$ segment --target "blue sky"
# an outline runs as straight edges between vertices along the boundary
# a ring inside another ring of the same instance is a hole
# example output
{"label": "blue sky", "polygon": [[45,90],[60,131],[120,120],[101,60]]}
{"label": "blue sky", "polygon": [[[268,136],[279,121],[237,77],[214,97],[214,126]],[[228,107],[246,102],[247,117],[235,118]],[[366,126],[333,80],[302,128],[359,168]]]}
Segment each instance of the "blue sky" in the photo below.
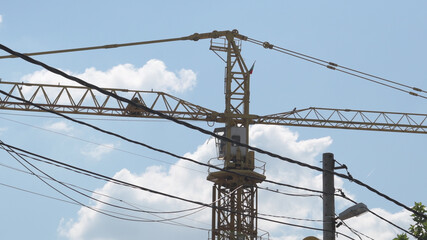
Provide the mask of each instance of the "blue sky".
{"label": "blue sky", "polygon": [[[365,1],[354,3],[339,1],[236,1],[231,3],[226,1],[153,1],[2,1],[0,9],[0,42],[16,51],[29,52],[178,37],[215,30],[238,30],[243,35],[412,86],[426,89],[425,45],[427,16],[425,12],[427,5],[424,1]],[[111,176],[115,176],[160,190],[206,202],[210,201],[211,182],[206,181],[207,170],[127,143],[44,113],[39,114],[5,111],[0,112],[0,139],[5,142],[49,157]],[[251,130],[251,144],[318,166],[323,152],[333,152],[338,161],[347,165],[352,175],[409,206],[416,201],[427,202],[425,187],[426,177],[425,136],[416,134],[291,127],[254,126]],[[224,64],[209,48],[209,39],[196,42],[180,42],[34,57],[39,60],[102,86],[162,90],[198,105],[222,112],[224,108],[223,82]],[[248,43],[243,41],[242,52],[247,64],[257,61],[251,80],[251,113],[259,115],[278,113],[309,106],[416,113],[425,113],[426,100],[334,71]],[[47,239],[137,239],[141,237],[164,239],[174,236],[190,239],[208,238],[206,231],[155,223],[131,223],[97,215],[88,209],[13,189],[1,185],[0,239],[42,238]],[[187,155],[204,162],[215,156],[214,142],[206,136],[166,121],[115,121],[98,118],[90,123],[181,155]],[[148,209],[167,210],[181,209],[193,206],[141,193],[133,192],[53,167],[39,164],[41,168],[64,181],[120,198]],[[321,218],[321,198],[298,199],[260,190],[259,212],[302,218]],[[407,229],[409,222],[408,214],[399,207],[350,182],[337,179],[337,185],[351,196]],[[267,162],[266,177],[292,184],[320,188],[319,173],[304,169],[257,154],[259,159]],[[35,66],[18,59],[0,59],[0,77],[4,81],[29,81],[67,84]],[[3,166],[0,170],[0,183],[55,197],[63,198],[34,177]],[[367,214],[348,221],[349,225],[376,239],[389,239],[400,231]],[[273,239],[299,239],[320,233],[261,222],[259,226],[268,231]],[[179,220],[187,224],[210,229],[210,210],[203,211]],[[1,152],[0,164],[23,169],[8,154]],[[337,213],[349,206],[345,201],[337,200]],[[81,198],[87,205],[104,208],[85,198]],[[193,123],[213,131],[206,123]],[[318,223],[293,222],[321,227]],[[113,69],[121,69],[123,74],[115,74]],[[295,190],[280,188],[284,193]]]}

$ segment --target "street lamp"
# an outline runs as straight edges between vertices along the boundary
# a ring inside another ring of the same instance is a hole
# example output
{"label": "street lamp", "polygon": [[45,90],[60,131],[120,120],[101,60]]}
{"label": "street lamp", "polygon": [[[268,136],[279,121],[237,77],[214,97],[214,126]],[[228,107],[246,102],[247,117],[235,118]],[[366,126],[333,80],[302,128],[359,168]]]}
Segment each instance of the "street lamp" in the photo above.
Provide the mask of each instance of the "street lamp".
{"label": "street lamp", "polygon": [[338,215],[338,219],[343,220],[344,220],[348,219],[352,217],[356,217],[368,211],[368,210],[367,206],[363,203],[359,203],[355,205],[346,209],[346,210],[342,212]]}

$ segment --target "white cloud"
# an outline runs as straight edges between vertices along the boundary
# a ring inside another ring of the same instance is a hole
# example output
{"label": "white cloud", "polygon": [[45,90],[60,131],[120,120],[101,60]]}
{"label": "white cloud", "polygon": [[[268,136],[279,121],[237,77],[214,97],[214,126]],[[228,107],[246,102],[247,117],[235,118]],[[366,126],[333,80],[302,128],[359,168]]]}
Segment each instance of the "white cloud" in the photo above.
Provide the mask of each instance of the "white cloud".
{"label": "white cloud", "polygon": [[3,19],[1,14],[0,17],[0,23],[2,23]]}
{"label": "white cloud", "polygon": [[111,143],[107,144],[104,144],[93,147],[93,145],[89,145],[83,150],[80,152],[84,155],[87,156],[96,160],[100,160],[103,156],[111,152],[115,147],[115,145]]}
{"label": "white cloud", "polygon": [[[141,67],[136,67],[131,64],[121,64],[113,67],[105,71],[98,70],[93,67],[85,69],[84,73],[74,73],[70,71],[64,70],[67,74],[77,77],[97,86],[104,88],[112,88],[136,90],[147,91],[156,91],[180,93],[191,90],[196,84],[196,73],[188,69],[181,69],[175,73],[168,70],[164,62],[156,59],[152,59],[147,62]],[[38,103],[49,103],[56,100],[58,104],[69,105],[80,102],[82,97],[84,96],[83,105],[87,104],[94,105],[90,94],[85,95],[86,93],[85,89],[69,89],[72,99],[71,101],[66,92],[62,92],[60,98],[56,99],[62,89],[57,87],[44,87],[50,102],[48,102],[42,91],[38,91],[35,98]],[[67,79],[43,69],[21,77],[21,82],[49,84],[55,86],[60,85],[71,85],[75,86],[80,85],[75,82]],[[30,99],[38,89],[34,86],[24,86],[22,89],[23,94],[26,99]],[[106,96],[94,90],[95,97],[100,104],[105,102]],[[149,94],[144,94],[144,100],[148,106],[156,99]],[[105,107],[114,108],[119,108],[117,101],[109,101]],[[118,92],[119,96],[130,98],[132,93],[122,92]],[[18,95],[17,92],[12,94]]]}
{"label": "white cloud", "polygon": [[[105,88],[119,88],[137,90],[151,90],[171,92],[183,92],[192,89],[196,84],[196,75],[192,70],[182,69],[175,73],[168,70],[164,62],[156,59],[151,59],[143,66],[138,68],[131,64],[121,64],[113,67],[106,71],[101,71],[94,68],[95,67],[88,68],[82,73],[75,73],[68,71],[63,71],[69,74],[75,76],[98,86]],[[33,83],[72,85],[78,85],[77,83],[59,76],[44,69],[24,76],[21,80],[24,82]]]}
{"label": "white cloud", "polygon": [[45,126],[44,128],[48,130],[55,131],[53,132],[58,132],[69,133],[73,131],[73,127],[69,125],[64,121],[61,121],[57,122],[46,125]]}
{"label": "white cloud", "polygon": [[[206,238],[207,232],[155,223],[132,223],[105,217],[86,208],[80,208],[76,219],[63,220],[58,229],[60,235],[70,240],[85,239],[137,239],[146,238],[169,239],[195,239]],[[169,168],[154,166],[149,167],[142,173],[133,173],[126,169],[117,172],[114,177],[126,181],[174,195],[207,203],[211,201],[211,195],[212,183],[206,180],[206,174],[187,170],[189,168],[205,171],[207,169],[186,161],[180,160]],[[318,156],[333,142],[330,137],[302,140],[298,140],[298,134],[284,127],[259,125],[250,129],[251,143],[261,148],[308,163],[318,165]],[[271,214],[301,218],[322,219],[322,203],[320,197],[295,198],[266,191],[259,190],[259,213]],[[255,155],[257,159],[267,162],[266,175],[268,179],[310,188],[321,189],[322,181],[319,173],[258,154]],[[98,191],[108,195],[117,197],[132,203],[139,203],[143,209],[171,210],[182,209],[195,206],[185,203],[142,191],[134,190],[107,183]],[[301,229],[259,220],[259,228],[268,231],[272,239],[289,240],[300,239],[311,234],[321,237],[321,232],[305,231]],[[367,215],[357,218],[362,221],[348,221],[349,225],[367,234],[375,232],[390,232],[390,227],[379,220]],[[207,141],[193,153],[187,153],[185,156],[204,162],[216,155],[214,141]],[[180,219],[179,221],[188,224],[210,229],[211,210],[207,209],[198,214],[192,215],[190,219]],[[404,225],[409,219],[406,213],[388,213],[378,209],[381,215]],[[322,228],[322,223],[314,223],[279,219],[277,220]],[[299,192],[296,190],[263,183],[262,187],[278,188],[284,192]],[[395,230],[385,237],[375,233],[371,237],[382,240],[395,235]],[[336,179],[336,188],[343,188],[344,182],[340,179]],[[92,203],[93,207],[107,209],[104,204]],[[337,204],[343,206],[349,206],[349,203],[337,199]],[[159,219],[150,215],[139,215],[145,218]],[[112,199],[102,198],[107,202]]]}
{"label": "white cloud", "polygon": [[4,134],[2,133],[8,130],[6,129],[8,128],[3,127],[1,127],[0,130],[0,135]]}
{"label": "white cloud", "polygon": [[[345,221],[348,226],[352,228],[356,229],[361,232],[374,239],[383,240],[387,240],[392,239],[402,232],[386,222],[369,213],[366,213],[360,216],[352,218]],[[407,229],[412,222],[409,211],[403,210],[399,212],[395,213],[391,213],[386,211],[382,209],[377,208],[375,209],[371,209],[372,211],[388,220],[405,229]],[[342,226],[337,230],[346,234],[351,235],[351,232],[344,226]]]}
{"label": "white cloud", "polygon": [[[109,218],[96,213],[86,208],[81,208],[78,213],[78,218],[75,220],[63,220],[58,230],[61,235],[69,239],[77,240],[78,239],[136,239],[147,238],[168,239],[182,239],[189,238],[196,233],[201,237],[206,237],[206,232],[156,223],[133,223]],[[149,188],[158,190],[162,192],[198,201],[206,202],[210,202],[211,196],[210,197],[211,186],[210,182],[206,181],[206,175],[202,173],[191,171],[183,167],[206,171],[206,169],[182,160],[167,169],[157,166],[152,166],[146,169],[146,171],[140,174],[133,173],[126,169],[121,170],[114,175],[115,178]],[[140,207],[149,210],[155,209],[162,211],[183,209],[196,206],[190,204],[142,191],[123,187],[108,183],[96,191],[120,198],[132,203],[136,203]],[[189,153],[185,156],[202,161],[210,158],[215,154],[214,141],[210,141],[200,146],[196,152],[192,154]],[[206,209],[195,216],[190,217],[197,219],[190,225],[197,225],[206,228],[210,226],[202,223],[210,223],[210,209]],[[139,214],[142,218],[159,219],[155,216],[144,214]],[[98,203],[93,206],[105,209],[105,207]],[[103,198],[104,201],[112,201],[111,199]],[[129,214],[138,215],[135,212]],[[176,215],[164,217],[176,217]]]}

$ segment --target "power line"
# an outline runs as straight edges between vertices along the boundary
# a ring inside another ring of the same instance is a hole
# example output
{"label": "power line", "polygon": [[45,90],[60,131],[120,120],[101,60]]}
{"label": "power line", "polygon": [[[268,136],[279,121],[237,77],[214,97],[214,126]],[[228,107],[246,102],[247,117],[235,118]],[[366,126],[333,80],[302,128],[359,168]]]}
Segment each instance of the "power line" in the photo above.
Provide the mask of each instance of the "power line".
{"label": "power line", "polygon": [[[44,111],[55,114],[62,117],[66,119],[91,128],[104,133],[110,135],[114,136],[131,143],[142,146],[151,150],[159,152],[173,157],[194,163],[203,166],[213,168],[217,170],[223,171],[235,174],[235,175],[242,176],[254,179],[258,179],[257,177],[251,176],[247,176],[243,174],[225,169],[220,168],[216,166],[209,164],[203,163],[187,157],[180,156],[162,149],[156,148],[144,143],[134,140],[128,138],[113,132],[108,131],[98,127],[82,121],[77,120],[61,113],[45,108],[39,105],[18,97],[9,94],[1,90],[0,89],[0,93],[1,93],[7,96],[26,103],[36,107]],[[319,193],[323,193],[322,191],[301,187],[296,186],[288,184],[276,182],[271,180],[265,179],[264,182],[270,183],[282,186],[287,187],[308,191]]]}
{"label": "power line", "polygon": [[[29,171],[31,172],[31,174],[39,178],[43,182],[50,187],[62,195],[66,197],[76,204],[107,216],[115,218],[122,220],[138,222],[160,222],[171,221],[166,223],[169,224],[188,227],[206,231],[207,229],[192,226],[180,223],[174,222],[173,220],[177,219],[182,217],[176,217],[172,219],[168,219],[161,217],[159,217],[163,220],[153,220],[127,214],[120,213],[112,211],[98,209],[84,204],[65,194],[45,181],[26,166],[18,159],[13,155],[15,154],[28,164],[42,173],[49,179],[58,183],[65,186],[62,182],[59,181],[42,171],[38,168],[33,165],[23,158],[22,155],[14,151],[10,147],[8,151],[4,146],[5,144],[0,141],[1,147],[6,151],[16,160]],[[132,217],[130,218],[124,218],[126,217]],[[117,214],[113,216],[112,214]],[[121,215],[119,216],[115,216],[117,215]],[[121,216],[125,217],[119,217]],[[186,214],[189,215],[191,214]]]}
{"label": "power line", "polygon": [[[325,170],[321,168],[285,157],[279,155],[259,148],[230,139],[186,122],[167,115],[130,100],[107,91],[97,86],[84,81],[82,79],[69,75],[62,71],[23,54],[15,51],[1,44],[0,43],[0,48],[11,54],[19,57],[28,62],[42,67],[51,72],[69,79],[89,88],[94,89],[105,95],[112,97],[120,101],[125,102],[135,107],[156,115],[160,117],[171,121],[189,128],[214,137],[221,140],[235,144],[238,146],[245,147],[251,150],[291,163],[296,164],[300,166],[309,168],[317,171],[324,172]],[[332,174],[349,180],[359,185],[364,187],[382,197],[412,212],[418,216],[425,218],[427,218],[427,216],[412,209],[400,202],[379,191],[357,179],[351,178],[350,180],[349,176],[331,171],[327,171]],[[165,151],[158,149],[164,153],[167,153]],[[1,93],[6,94],[3,90]],[[145,144],[147,148],[150,147]],[[29,101],[23,100],[27,102]]]}
{"label": "power line", "polygon": [[[378,218],[399,229],[402,231],[406,232],[406,233],[411,235],[415,237],[416,237],[415,235],[397,225],[381,216],[372,211],[373,210],[368,209],[368,213],[369,212]],[[355,204],[357,204],[357,202],[346,196],[342,190],[340,189],[337,190],[341,193],[336,195],[337,196],[341,197]]]}
{"label": "power line", "polygon": [[[138,209],[142,211],[132,209],[124,208],[117,206],[113,206],[127,210],[148,213],[165,214],[186,212],[188,211],[197,210],[201,208],[206,208],[204,207],[199,207],[181,210],[175,211],[168,211],[156,212]],[[323,220],[318,220],[298,218],[292,217],[273,215],[269,214],[259,213],[259,215],[263,216],[288,219],[295,220],[307,221],[318,222],[323,222]],[[299,196],[308,197],[312,196],[321,197],[321,195],[299,194],[284,193],[277,190],[273,190],[268,188],[258,188],[276,193],[292,196]],[[91,193],[101,195],[118,201],[129,205],[134,207],[134,205],[126,202],[125,200],[115,198],[105,194],[102,194],[82,188],[77,186],[79,188],[91,192]],[[25,154],[20,155],[31,158],[35,160],[45,162],[43,163],[53,164],[46,161],[40,159],[34,158]],[[33,175],[32,173],[27,172],[8,166],[3,165],[5,164],[0,164],[0,165],[19,171]],[[111,204],[100,201],[91,197],[85,196],[91,199],[102,203],[111,206]],[[171,218],[167,220],[175,220],[175,218]],[[62,167],[62,166],[54,164],[55,166]],[[71,185],[73,184],[64,183],[67,185]],[[184,217],[189,215],[185,215],[178,218]],[[233,193],[231,191],[228,195]],[[237,190],[237,187],[233,192]],[[190,214],[197,213],[195,212]],[[209,204],[212,205],[213,203]]]}
{"label": "power line", "polygon": [[[107,134],[115,136],[127,141],[150,149],[156,151],[181,159],[182,159],[201,165],[214,168],[218,170],[230,172],[234,174],[239,175],[239,174],[228,170],[219,168],[213,165],[205,164],[189,158],[179,156],[161,149],[158,149],[143,143],[133,140],[127,138],[118,134],[111,132],[107,131],[82,121],[76,120],[68,116],[40,106],[24,99],[11,95],[1,90],[0,89],[0,93],[15,99],[19,100],[43,110],[60,116],[67,119],[92,128]],[[226,138],[222,136],[216,135],[220,138],[238,145],[246,147],[258,152],[263,153],[275,158],[278,158],[285,161],[297,164],[301,166],[310,168],[319,171],[323,172],[324,170],[318,167],[314,166],[301,162],[288,158],[283,157],[279,155],[266,151]],[[365,187],[390,201],[411,211],[418,215],[420,214],[396,200],[393,199],[364,183],[358,180],[336,172],[330,172],[343,178],[345,178]],[[267,179],[263,181],[283,186],[295,188],[320,193],[321,191],[289,185],[290,184],[278,183]],[[187,125],[191,125],[197,130],[202,128],[183,122]],[[207,132],[211,135],[215,135],[217,134],[201,129],[205,132]],[[142,106],[138,104],[137,107]],[[181,122],[181,121],[174,119],[175,120]],[[131,100],[130,102],[134,104]]]}
{"label": "power line", "polygon": [[[83,120],[103,121],[107,121],[128,122],[166,122],[166,120],[160,119],[123,119],[111,118],[101,117],[97,118],[93,117],[89,118],[90,117],[77,117],[74,119]],[[51,116],[32,114],[28,114],[10,113],[6,113],[2,112],[0,115],[22,116],[25,117],[45,118],[52,119],[61,119],[61,117]]]}
{"label": "power line", "polygon": [[[3,119],[12,122],[31,127],[37,129],[53,133],[71,138],[84,142],[100,146],[129,154],[141,157],[155,161],[163,163],[170,165],[173,165],[173,163],[163,160],[147,156],[129,151],[125,150],[115,147],[108,146],[106,145],[91,141],[81,138],[63,133],[40,127],[26,123],[19,121],[6,118],[2,117],[0,117],[0,119]],[[204,173],[204,172],[184,166],[176,165],[178,167],[187,169],[193,171],[197,172]]]}
{"label": "power line", "polygon": [[[76,205],[80,206],[80,205],[74,202],[58,198],[50,196],[36,192],[25,189],[10,185],[6,184],[0,182],[0,185],[6,187],[14,189],[20,191],[28,193],[46,198],[51,199],[58,201],[63,202],[74,205]],[[147,222],[156,222],[160,223],[173,225],[187,227],[194,229],[204,230],[205,231],[209,231],[209,229],[202,228],[188,225],[170,220],[166,219],[164,219],[165,221],[147,220]],[[104,211],[113,213],[120,214],[120,213],[110,211],[106,210],[102,210]],[[132,217],[138,218],[140,218],[136,216],[134,216]],[[170,223],[168,222],[164,222],[166,221],[170,221]]]}
{"label": "power line", "polygon": [[[24,99],[11,95],[1,90],[0,89],[0,93],[15,99],[19,100],[48,112],[58,115],[71,121],[76,122],[80,124],[85,125],[101,132],[118,137],[122,139],[148,148],[152,150],[164,153],[171,156],[192,162],[201,165],[214,168],[218,170],[229,171],[225,169],[221,169],[215,166],[199,162],[195,160],[188,158],[179,156],[175,154],[160,149],[154,148],[146,144],[132,140],[120,135],[101,129],[88,123],[77,120],[65,115],[46,108],[40,106]],[[267,182],[283,186],[288,187],[319,193],[323,193],[322,191],[300,187],[295,186],[288,184],[280,183],[265,179],[264,182]],[[360,183],[364,184],[358,180],[353,178],[349,178],[349,176],[338,173],[334,171],[333,173],[338,176],[348,179],[357,183],[360,185]],[[299,165],[305,165],[311,168],[319,171],[323,171],[323,169],[318,168],[305,163],[300,162],[290,159]],[[288,161],[287,158],[282,157],[278,155],[270,153],[268,155],[272,154],[272,157],[276,157]],[[227,140],[239,145],[247,146],[249,145],[244,145],[239,142],[233,141],[227,138]],[[370,190],[371,187],[365,184],[367,188]],[[409,208],[402,204],[402,207]],[[412,208],[411,211],[417,214]],[[239,173],[231,172],[237,175]],[[378,190],[371,188],[376,191]],[[255,178],[254,176],[250,178]]]}
{"label": "power line", "polygon": [[[109,198],[122,203],[132,206],[136,209],[141,209],[140,207],[136,207],[136,204],[133,204],[126,201],[125,200],[116,198],[109,195],[90,190],[80,186],[73,184],[61,181],[60,182],[66,185],[74,187],[93,194]],[[198,208],[193,208],[180,210],[170,211],[151,211],[145,210],[140,212],[142,212],[152,214],[169,214],[180,213],[193,210],[200,209],[200,207],[196,207]],[[41,178],[51,181],[53,181],[52,179],[27,171],[16,168],[2,163],[0,163],[0,166],[11,169],[15,171],[16,171],[34,176],[36,175]],[[32,158],[33,160],[42,161],[41,159],[33,158],[29,156],[24,154],[19,154],[22,156],[29,157],[27,158]],[[62,166],[56,165],[57,167],[61,167]],[[43,161],[47,164],[48,162]],[[71,203],[75,204],[74,202]]]}
{"label": "power line", "polygon": [[[202,206],[212,208],[218,208],[205,203],[189,199],[184,198],[174,195],[165,193],[137,185],[113,178],[97,173],[77,167],[55,160],[33,153],[27,151],[7,144],[1,141],[0,142],[1,147],[5,150],[30,172],[37,176],[35,173],[13,155],[12,152],[20,157],[20,154],[14,151],[14,149],[49,161],[75,169],[100,178],[113,183],[133,188],[178,200],[191,203]],[[71,200],[82,206],[85,206],[90,209],[105,215],[124,220],[135,221],[139,221],[135,219],[128,219],[121,217],[116,216],[100,211],[99,210],[83,204],[67,195],[63,193],[51,185],[41,178],[38,178],[43,182],[55,190]],[[302,225],[294,224],[266,218],[262,217],[258,217],[258,219],[275,223],[296,227],[314,230],[323,231],[323,229],[306,226]],[[21,157],[25,162],[54,181],[61,183],[36,167],[23,158]],[[238,213],[246,217],[251,216],[245,213],[236,212],[232,210],[228,209],[223,209],[233,213]],[[338,233],[350,239],[354,239],[344,234]],[[6,150],[5,147],[9,148],[11,150]]]}
{"label": "power line", "polygon": [[[305,194],[291,193],[287,193],[280,191],[277,189],[271,189],[267,187],[258,187],[258,189],[261,189],[267,191],[284,195],[288,196],[301,197],[318,197],[322,198],[322,195],[314,194]],[[318,193],[323,193],[322,191],[318,191]]]}
{"label": "power line", "polygon": [[38,175],[36,174],[27,166],[14,155],[15,154],[29,165],[46,176],[52,180],[61,184],[61,183],[36,167],[21,156],[20,155],[9,148],[11,150],[6,150],[5,146],[9,147],[0,141],[1,145],[1,149],[2,148],[6,151],[18,162],[40,180],[45,184],[57,192],[79,205],[90,209],[101,214],[115,218],[123,220],[141,222],[139,221],[143,221],[145,222],[146,220],[126,218],[113,215],[105,211],[100,210],[89,206],[84,204],[77,200],[69,196],[53,186],[46,181],[42,178],[38,177]]}
{"label": "power line", "polygon": [[323,220],[315,219],[310,219],[300,218],[285,216],[269,214],[262,213],[258,213],[258,215],[270,217],[279,218],[283,218],[287,219],[303,221],[316,222],[324,222]]}

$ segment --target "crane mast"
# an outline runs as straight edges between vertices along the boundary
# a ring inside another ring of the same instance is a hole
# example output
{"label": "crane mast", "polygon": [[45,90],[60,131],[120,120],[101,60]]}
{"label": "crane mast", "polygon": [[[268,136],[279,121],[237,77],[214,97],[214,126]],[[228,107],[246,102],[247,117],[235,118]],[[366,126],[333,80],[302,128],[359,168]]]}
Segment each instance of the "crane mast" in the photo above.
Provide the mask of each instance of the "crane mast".
{"label": "crane mast", "polygon": [[[256,239],[258,235],[257,230],[257,189],[256,184],[261,182],[265,179],[264,175],[254,171],[254,152],[250,151],[243,147],[236,146],[229,142],[217,141],[218,153],[218,158],[223,160],[223,171],[210,172],[207,179],[214,183],[213,188],[212,201],[214,205],[212,209],[212,224],[211,239],[216,240],[252,240]],[[235,39],[232,33],[218,39],[212,39],[210,49],[216,52],[226,52],[225,83],[225,109],[224,113],[225,127],[215,129],[216,133],[224,135],[228,138],[241,143],[249,144],[249,93],[250,73],[241,55],[241,43],[239,39]]]}

